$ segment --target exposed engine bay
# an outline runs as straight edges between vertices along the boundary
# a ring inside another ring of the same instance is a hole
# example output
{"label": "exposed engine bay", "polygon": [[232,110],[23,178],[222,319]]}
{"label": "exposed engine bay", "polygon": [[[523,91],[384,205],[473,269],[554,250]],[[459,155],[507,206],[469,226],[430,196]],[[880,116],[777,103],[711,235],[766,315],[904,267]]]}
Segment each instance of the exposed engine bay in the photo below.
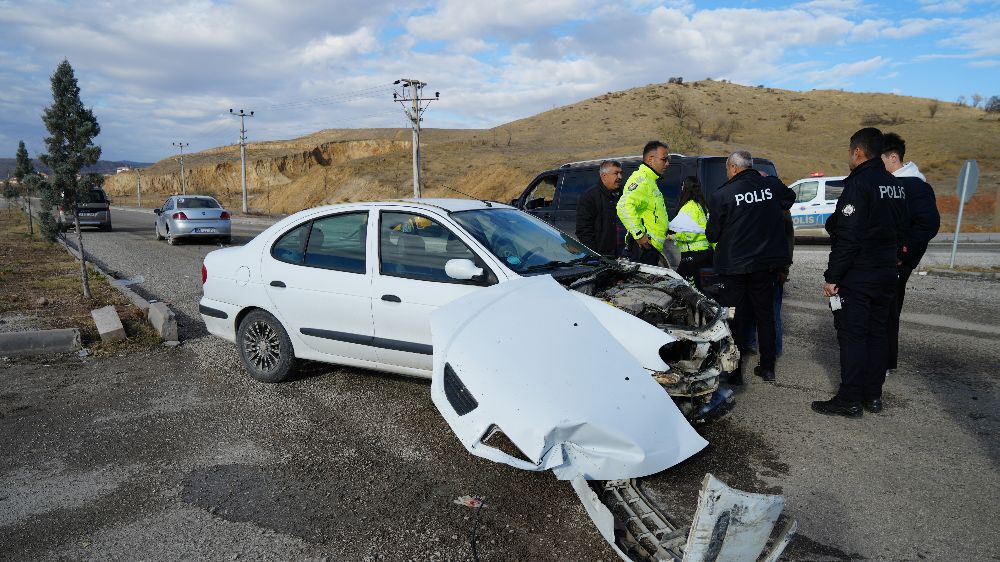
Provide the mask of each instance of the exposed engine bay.
{"label": "exposed engine bay", "polygon": [[659,348],[658,355],[670,370],[653,372],[652,376],[674,400],[683,414],[691,421],[700,422],[718,415],[718,407],[731,404],[731,392],[727,389],[719,390],[720,374],[737,369],[739,351],[729,331],[727,320],[727,309],[691,286],[670,269],[620,262],[616,266],[576,280],[557,279],[569,288],[597,298],[662,330],[677,339]]}

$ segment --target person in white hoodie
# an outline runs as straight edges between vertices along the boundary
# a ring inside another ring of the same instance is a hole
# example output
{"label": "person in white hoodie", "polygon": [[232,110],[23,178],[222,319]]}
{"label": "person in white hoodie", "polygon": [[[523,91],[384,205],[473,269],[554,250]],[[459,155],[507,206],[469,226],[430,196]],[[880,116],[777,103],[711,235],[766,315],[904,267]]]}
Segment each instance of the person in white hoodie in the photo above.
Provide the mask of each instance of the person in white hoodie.
{"label": "person in white hoodie", "polygon": [[905,294],[906,284],[910,276],[919,263],[927,248],[928,243],[938,232],[940,225],[940,218],[933,189],[926,181],[925,177],[914,162],[910,161],[903,164],[906,146],[905,142],[897,133],[886,133],[884,137],[882,159],[887,170],[900,180],[905,189],[907,206],[910,222],[907,236],[904,242],[904,251],[898,267],[898,276],[895,304],[889,322],[889,354],[888,369],[897,369],[898,349],[899,319]]}

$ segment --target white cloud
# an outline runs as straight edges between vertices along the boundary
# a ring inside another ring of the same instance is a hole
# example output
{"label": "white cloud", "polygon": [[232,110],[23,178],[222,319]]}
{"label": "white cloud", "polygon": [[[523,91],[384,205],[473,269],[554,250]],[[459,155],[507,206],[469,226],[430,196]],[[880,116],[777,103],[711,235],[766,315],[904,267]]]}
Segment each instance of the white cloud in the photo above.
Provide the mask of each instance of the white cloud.
{"label": "white cloud", "polygon": [[406,25],[409,32],[418,37],[428,39],[456,39],[481,36],[493,33],[514,38],[527,36],[534,29],[583,18],[594,8],[595,0],[549,0],[542,2],[534,0],[509,0],[502,2],[471,2],[464,0],[443,0],[437,9],[428,14],[409,18]]}
{"label": "white cloud", "polygon": [[819,88],[836,88],[848,86],[851,78],[859,75],[875,73],[886,66],[890,61],[880,56],[856,62],[838,64],[826,69],[810,71],[800,75],[803,79]]}
{"label": "white cloud", "polygon": [[327,35],[321,39],[309,43],[299,54],[299,58],[306,63],[326,62],[332,60],[340,60],[358,54],[368,53],[374,51],[378,44],[377,40],[372,30],[365,26],[348,35]]}
{"label": "white cloud", "polygon": [[992,59],[994,60],[982,60],[969,62],[968,66],[976,68],[990,68],[1000,66],[1000,60]]}

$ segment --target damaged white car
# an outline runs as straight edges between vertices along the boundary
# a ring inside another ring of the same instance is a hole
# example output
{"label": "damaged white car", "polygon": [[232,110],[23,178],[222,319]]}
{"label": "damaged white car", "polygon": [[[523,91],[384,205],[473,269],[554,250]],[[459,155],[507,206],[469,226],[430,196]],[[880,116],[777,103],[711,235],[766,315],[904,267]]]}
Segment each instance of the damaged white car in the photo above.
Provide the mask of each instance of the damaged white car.
{"label": "damaged white car", "polygon": [[[214,251],[204,259],[200,311],[209,332],[235,343],[247,371],[258,380],[277,383],[289,377],[298,358],[431,378],[431,398],[457,436],[471,453],[526,470],[548,470],[572,484],[598,529],[622,559],[667,560],[755,560],[764,551],[784,501],[781,497],[739,493],[708,476],[690,533],[647,502],[631,479],[662,471],[695,454],[707,444],[687,422],[705,419],[728,404],[728,394],[719,390],[719,374],[734,367],[739,356],[726,324],[726,310],[690,287],[673,270],[608,261],[542,221],[506,205],[470,200],[424,200],[344,204],[301,211],[270,227],[245,246]],[[786,526],[764,559],[775,560],[795,529]]]}
{"label": "damaged white car", "polygon": [[[589,308],[619,342],[668,393],[688,419],[701,420],[718,414],[732,403],[728,388],[718,392],[720,374],[735,367],[738,354],[724,318],[726,310],[696,291],[671,270],[608,261],[542,221],[506,205],[470,200],[424,200],[346,204],[305,210],[276,223],[245,246],[212,251],[203,264],[204,295],[199,309],[209,332],[236,343],[248,372],[260,381],[277,382],[289,377],[296,358],[350,365],[428,378],[432,367],[431,313],[441,306],[484,288],[525,277],[551,276]],[[561,333],[553,333],[533,344],[562,352],[574,343]]]}

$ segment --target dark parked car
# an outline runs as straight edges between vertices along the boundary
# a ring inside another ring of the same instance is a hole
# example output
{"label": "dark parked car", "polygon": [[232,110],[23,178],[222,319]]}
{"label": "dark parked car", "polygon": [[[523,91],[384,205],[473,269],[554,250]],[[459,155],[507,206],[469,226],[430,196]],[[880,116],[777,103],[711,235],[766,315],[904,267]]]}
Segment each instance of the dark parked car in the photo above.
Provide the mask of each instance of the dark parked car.
{"label": "dark parked car", "polygon": [[[76,210],[80,226],[95,226],[105,231],[112,231],[112,226],[110,208],[111,201],[107,196],[103,189],[95,188],[79,199]],[[73,216],[60,206],[57,215],[57,222],[60,229],[64,231],[73,225]]]}
{"label": "dark parked car", "polygon": [[[640,155],[599,159],[564,164],[558,168],[542,172],[530,183],[520,196],[511,201],[511,205],[526,211],[552,224],[564,232],[575,233],[577,200],[582,193],[599,182],[599,166],[603,160],[617,160],[623,165],[623,183],[642,162]],[[726,181],[725,156],[688,156],[680,154],[670,154],[670,164],[658,184],[664,196],[670,219],[676,214],[682,178],[692,175],[698,177],[707,197]],[[754,157],[754,167],[770,175],[777,175],[774,164],[769,159]]]}

